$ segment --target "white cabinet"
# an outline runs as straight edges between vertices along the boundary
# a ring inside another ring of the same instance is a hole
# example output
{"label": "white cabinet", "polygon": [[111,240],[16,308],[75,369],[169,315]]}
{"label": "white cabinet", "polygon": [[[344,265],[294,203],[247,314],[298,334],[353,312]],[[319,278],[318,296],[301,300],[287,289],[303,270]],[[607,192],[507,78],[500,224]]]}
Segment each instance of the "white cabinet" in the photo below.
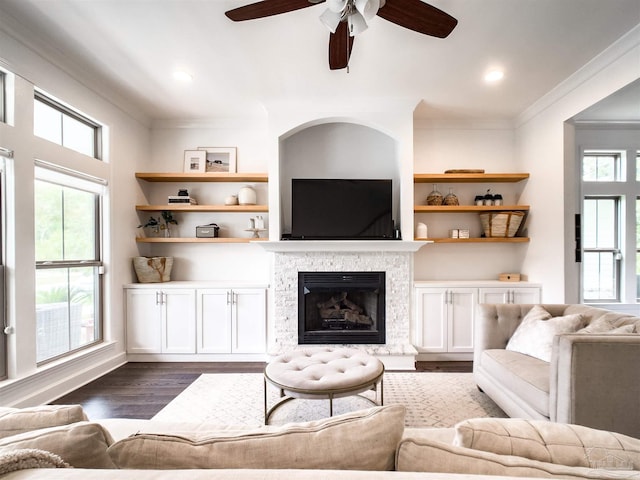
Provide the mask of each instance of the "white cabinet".
{"label": "white cabinet", "polygon": [[240,288],[238,289],[199,289],[197,293],[197,334],[198,342],[197,353],[264,353],[266,349],[266,290],[256,288]]}
{"label": "white cabinet", "polygon": [[416,344],[426,351],[455,353],[460,352],[473,352],[473,328],[475,307],[477,303],[477,289],[473,288],[422,287],[416,289],[416,309],[417,313],[416,334]]}
{"label": "white cabinet", "polygon": [[505,285],[505,282],[491,281],[444,282],[426,281],[415,283],[414,293],[415,301],[414,343],[420,354],[441,359],[470,359],[473,352],[474,321],[478,303],[541,303],[541,285],[521,281],[516,285]]}
{"label": "white cabinet", "polygon": [[195,293],[193,289],[159,289],[127,289],[126,296],[127,350],[130,353],[195,353]]}
{"label": "white cabinet", "polygon": [[[208,355],[227,354],[226,360],[236,359],[227,358],[229,354],[266,354],[266,286],[250,286],[238,288],[226,288],[217,283],[199,282],[169,282],[161,284],[132,284],[125,286],[126,344],[128,354],[139,360],[198,361],[197,355],[206,360]],[[245,356],[243,360],[254,358]]]}
{"label": "white cabinet", "polygon": [[479,288],[479,303],[488,303],[497,304],[501,303],[508,304],[536,304],[541,302],[541,291],[539,287],[523,287],[501,288],[494,287],[492,288]]}

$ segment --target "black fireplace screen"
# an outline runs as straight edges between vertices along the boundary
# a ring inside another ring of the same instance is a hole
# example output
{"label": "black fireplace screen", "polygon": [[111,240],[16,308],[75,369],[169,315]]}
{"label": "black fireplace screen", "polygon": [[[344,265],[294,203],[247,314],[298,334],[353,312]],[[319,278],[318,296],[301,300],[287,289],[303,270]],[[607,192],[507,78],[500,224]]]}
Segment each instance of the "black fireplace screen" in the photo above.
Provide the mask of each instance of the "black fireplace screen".
{"label": "black fireplace screen", "polygon": [[298,305],[299,319],[298,336],[299,344],[385,344],[385,272],[299,272],[298,287]]}

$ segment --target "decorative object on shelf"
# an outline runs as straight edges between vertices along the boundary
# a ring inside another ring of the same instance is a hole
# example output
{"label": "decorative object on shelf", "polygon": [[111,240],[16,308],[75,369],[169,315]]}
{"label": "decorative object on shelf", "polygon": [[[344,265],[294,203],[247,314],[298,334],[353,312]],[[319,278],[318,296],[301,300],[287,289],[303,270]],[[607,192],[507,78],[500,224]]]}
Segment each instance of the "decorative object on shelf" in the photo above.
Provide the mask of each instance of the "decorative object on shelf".
{"label": "decorative object on shelf", "polygon": [[238,205],[238,196],[236,195],[230,195],[225,198],[225,205]]}
{"label": "decorative object on shelf", "polygon": [[522,276],[518,273],[501,273],[503,274],[499,274],[499,281],[508,282],[520,282]]}
{"label": "decorative object on shelf", "polygon": [[196,229],[196,238],[217,238],[219,235],[219,231],[220,227],[214,223],[210,223],[212,224],[197,226]]}
{"label": "decorative object on shelf", "polygon": [[240,205],[255,205],[257,202],[257,195],[255,190],[250,186],[246,185],[240,189],[238,193],[238,201]]}
{"label": "decorative object on shelf", "polygon": [[164,237],[171,237],[171,233],[170,224],[179,225],[177,221],[173,216],[173,212],[164,210],[166,211],[161,211],[162,223],[160,227],[161,232],[164,232]]}
{"label": "decorative object on shelf", "polygon": [[433,191],[428,194],[427,199],[427,205],[442,205],[443,200],[443,196],[437,189],[437,185],[433,184]]}
{"label": "decorative object on shelf", "polygon": [[262,215],[259,215],[255,217],[254,221],[254,225],[256,229],[260,230],[264,230],[265,226],[264,219]]}
{"label": "decorative object on shelf", "polygon": [[486,206],[493,206],[494,204],[494,198],[492,194],[491,195],[490,190],[489,188],[483,198],[485,207]]}
{"label": "decorative object on shelf", "polygon": [[493,204],[496,206],[502,206],[503,204],[503,198],[501,194],[495,194],[493,198]]}
{"label": "decorative object on shelf", "polygon": [[525,215],[525,212],[519,211],[506,211],[504,212],[486,212],[480,213],[480,218],[485,237],[514,237],[520,227]]}
{"label": "decorative object on shelf", "polygon": [[184,165],[183,169],[185,173],[201,173],[205,172],[206,152],[201,151],[197,150],[185,150],[184,155]]}
{"label": "decorative object on shelf", "polygon": [[138,225],[138,229],[143,229],[144,232],[149,236],[155,237],[159,236],[160,232],[160,224],[159,220],[152,216],[150,216],[146,223]]}
{"label": "decorative object on shelf", "polygon": [[459,237],[457,238],[470,238],[470,236],[469,229],[458,229]]}
{"label": "decorative object on shelf", "polygon": [[453,188],[449,188],[449,192],[443,199],[443,205],[455,206],[460,204],[457,196],[452,192]]}
{"label": "decorative object on shelf", "polygon": [[171,257],[133,257],[133,264],[135,272],[140,283],[157,283],[170,281],[170,276],[174,259]]}
{"label": "decorative object on shelf", "polygon": [[224,173],[222,172],[232,173],[236,173],[236,147],[198,147],[198,150],[204,151],[206,154],[206,166],[204,171],[208,173]]}
{"label": "decorative object on shelf", "polygon": [[178,195],[169,195],[167,204],[180,204],[193,205],[197,205],[197,201],[194,198],[190,197],[187,189],[179,189]]}
{"label": "decorative object on shelf", "polygon": [[476,195],[474,201],[475,205],[478,206],[483,206],[484,204],[484,196],[482,195]]}
{"label": "decorative object on shelf", "polygon": [[444,171],[445,174],[462,174],[477,173],[481,173],[481,174],[485,173],[485,169],[449,169]]}
{"label": "decorative object on shelf", "polygon": [[451,229],[449,232],[449,238],[459,238],[459,229]]}
{"label": "decorative object on shelf", "polygon": [[416,229],[416,238],[428,238],[428,232],[427,225],[423,223],[418,223]]}

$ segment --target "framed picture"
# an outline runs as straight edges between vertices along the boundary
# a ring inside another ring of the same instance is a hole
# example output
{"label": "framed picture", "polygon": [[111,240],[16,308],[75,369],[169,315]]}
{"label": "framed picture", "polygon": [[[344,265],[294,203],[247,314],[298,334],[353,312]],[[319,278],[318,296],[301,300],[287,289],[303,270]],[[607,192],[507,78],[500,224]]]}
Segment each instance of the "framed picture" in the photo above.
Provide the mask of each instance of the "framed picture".
{"label": "framed picture", "polygon": [[198,147],[198,150],[204,151],[206,154],[206,164],[205,171],[209,173],[236,173],[236,147]]}
{"label": "framed picture", "polygon": [[184,173],[204,173],[206,170],[206,152],[199,150],[186,150],[184,153]]}

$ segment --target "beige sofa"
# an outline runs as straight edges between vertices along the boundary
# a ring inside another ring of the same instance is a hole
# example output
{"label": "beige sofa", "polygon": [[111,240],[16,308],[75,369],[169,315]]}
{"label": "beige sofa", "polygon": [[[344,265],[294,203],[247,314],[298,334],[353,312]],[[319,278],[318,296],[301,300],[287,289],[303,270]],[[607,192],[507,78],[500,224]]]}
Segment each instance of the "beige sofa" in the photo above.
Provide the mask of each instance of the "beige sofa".
{"label": "beige sofa", "polygon": [[475,326],[474,375],[476,384],[511,417],[546,420],[583,425],[605,430],[613,431],[640,438],[640,318],[584,305],[552,304],[547,305],[503,304],[483,304],[478,307]]}
{"label": "beige sofa", "polygon": [[451,429],[413,429],[404,427],[404,406],[392,405],[354,412],[319,421],[253,428],[199,424],[187,425],[140,420],[114,419],[91,423],[79,406],[45,406],[19,410],[0,408],[0,476],[1,480],[48,479],[124,479],[139,480],[257,479],[299,478],[304,479],[462,479],[479,480],[500,477],[621,479],[640,478],[640,440],[618,434],[577,426],[517,419],[473,419],[462,422]]}

